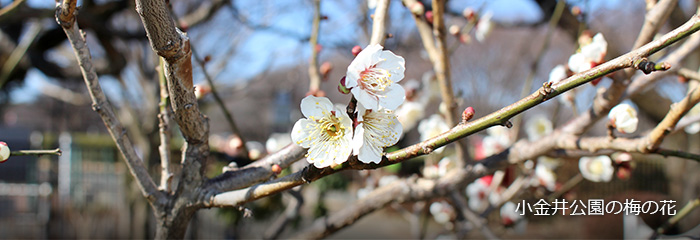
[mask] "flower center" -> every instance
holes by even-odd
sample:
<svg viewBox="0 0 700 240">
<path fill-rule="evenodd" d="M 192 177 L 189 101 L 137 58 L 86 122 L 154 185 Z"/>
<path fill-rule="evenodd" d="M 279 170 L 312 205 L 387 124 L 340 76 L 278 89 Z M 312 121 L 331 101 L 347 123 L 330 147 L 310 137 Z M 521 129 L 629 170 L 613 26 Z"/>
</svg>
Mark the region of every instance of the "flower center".
<svg viewBox="0 0 700 240">
<path fill-rule="evenodd" d="M 589 171 L 590 169 L 591 173 L 598 175 L 598 174 L 602 174 L 604 166 L 603 165 L 600 161 L 592 161 L 589 166 Z"/>
<path fill-rule="evenodd" d="M 383 92 L 389 85 L 393 83 L 389 78 L 391 75 L 388 71 L 384 69 L 376 68 L 373 66 L 360 73 L 360 77 L 361 79 L 359 84 L 362 89 L 368 90 L 372 92 Z"/>
<path fill-rule="evenodd" d="M 331 112 L 331 113 L 320 119 L 316 120 L 323 136 L 323 140 L 334 140 L 339 138 L 344 135 L 344 128 L 340 122 L 339 118 L 335 116 L 334 111 Z"/>
</svg>

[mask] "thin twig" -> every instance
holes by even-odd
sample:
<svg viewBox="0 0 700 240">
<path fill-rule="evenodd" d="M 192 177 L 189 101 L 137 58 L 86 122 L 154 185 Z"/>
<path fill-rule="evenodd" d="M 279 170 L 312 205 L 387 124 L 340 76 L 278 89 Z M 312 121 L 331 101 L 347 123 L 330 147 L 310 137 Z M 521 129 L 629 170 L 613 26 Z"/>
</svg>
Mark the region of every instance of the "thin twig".
<svg viewBox="0 0 700 240">
<path fill-rule="evenodd" d="M 370 45 L 374 44 L 378 44 L 383 46 L 387 36 L 386 31 L 387 15 L 390 3 L 390 0 L 377 0 L 377 5 L 373 17 L 372 34 L 370 38 Z"/>
<path fill-rule="evenodd" d="M 435 58 L 431 58 L 436 77 L 439 84 L 442 98 L 442 103 L 446 108 L 445 116 L 446 122 L 450 127 L 454 126 L 459 122 L 457 118 L 462 115 L 457 114 L 457 105 L 452 87 L 450 67 L 449 53 L 447 49 L 446 36 L 446 29 L 444 15 L 446 1 L 440 0 L 433 0 L 433 34 L 435 38 L 435 45 L 428 47 L 428 43 L 424 42 L 427 51 L 434 51 Z M 469 160 L 468 150 L 466 142 L 462 140 L 455 145 L 457 158 L 457 167 L 463 167 Z M 415 18 L 416 21 L 424 21 L 423 18 Z M 427 34 L 425 31 L 420 34 Z M 431 37 L 427 36 L 423 39 Z"/>
<path fill-rule="evenodd" d="M 551 17 L 546 31 L 545 36 L 540 48 L 535 57 L 530 65 L 529 72 L 521 91 L 520 98 L 526 97 L 532 90 L 531 88 L 542 58 L 549 47 L 549 43 L 551 42 L 551 37 L 561 17 L 566 5 L 566 0 L 559 0 L 556 5 L 552 17 Z M 523 116 L 519 115 L 520 116 L 516 116 L 512 119 L 513 127 L 511 130 L 511 140 L 515 141 L 515 140 L 519 139 L 518 137 L 520 130 L 522 127 L 522 122 Z"/>
<path fill-rule="evenodd" d="M 693 80 L 700 81 L 700 73 L 697 71 L 692 70 L 685 68 L 679 68 L 677 72 L 678 75 L 687 79 L 691 79 Z"/>
<path fill-rule="evenodd" d="M 20 9 L 23 4 L 27 1 L 25 0 L 16 0 L 11 3 L 11 4 L 6 6 L 1 9 L 0 10 L 0 22 L 7 18 L 13 14 Z"/>
<path fill-rule="evenodd" d="M 239 129 L 237 124 L 235 122 L 231 113 L 226 106 L 225 103 L 220 96 L 212 78 L 209 74 L 207 70 L 204 62 L 197 54 L 195 50 L 194 46 L 191 47 L 194 59 L 197 61 L 204 75 L 206 80 L 209 85 L 211 93 L 215 100 L 215 101 L 220 108 L 231 130 L 241 141 L 243 143 L 241 147 L 241 155 L 245 157 L 245 158 L 249 158 L 249 151 L 245 143 L 247 142 L 245 138 Z"/>
<path fill-rule="evenodd" d="M 27 51 L 36 38 L 40 32 L 42 28 L 40 23 L 35 21 L 31 21 L 28 29 L 21 41 L 6 60 L 4 64 L 0 70 L 0 87 L 1 89 L 9 79 L 11 74 L 16 67 L 20 62 L 25 55 Z"/>
<path fill-rule="evenodd" d="M 159 76 L 160 98 L 159 107 L 160 113 L 158 114 L 159 124 L 159 130 L 160 144 L 159 149 L 161 165 L 161 170 L 160 189 L 170 193 L 171 189 L 171 185 L 170 185 L 173 175 L 170 171 L 170 118 L 169 97 L 167 85 L 167 81 L 165 77 L 163 60 L 160 58 L 159 71 Z"/>
<path fill-rule="evenodd" d="M 647 138 L 648 140 L 647 149 L 652 151 L 658 148 L 662 141 L 664 137 L 668 135 L 673 130 L 680 119 L 692 108 L 700 101 L 700 89 L 697 85 L 695 88 L 690 90 L 687 96 L 682 100 L 672 105 L 670 110 L 661 122 L 649 133 Z"/>
<path fill-rule="evenodd" d="M 321 78 L 319 69 L 318 64 L 318 42 L 320 23 L 321 19 L 320 6 L 320 0 L 313 0 L 314 9 L 314 13 L 312 21 L 312 27 L 310 41 L 309 40 L 311 53 L 310 58 L 308 72 L 310 80 L 309 91 L 310 94 L 315 95 L 320 89 Z"/>
<path fill-rule="evenodd" d="M 44 155 L 54 155 L 61 156 L 62 152 L 59 148 L 55 148 L 57 149 L 49 150 L 24 150 L 12 151 L 10 155 L 11 156 L 26 156 L 35 155 L 39 156 Z"/>
<path fill-rule="evenodd" d="M 469 208 L 467 203 L 463 196 L 458 192 L 452 192 L 450 195 L 453 204 L 468 221 L 472 223 L 475 227 L 479 229 L 484 237 L 488 239 L 499 239 L 488 226 L 486 219 L 480 216 Z"/>
<path fill-rule="evenodd" d="M 656 239 L 659 234 L 664 234 L 670 228 L 676 224 L 682 219 L 687 216 L 697 208 L 700 204 L 700 198 L 695 198 L 687 203 L 681 210 L 679 210 L 677 214 L 667 220 L 663 225 L 656 229 L 656 230 L 650 238 L 651 239 Z"/>
<path fill-rule="evenodd" d="M 654 153 L 667 157 L 668 156 L 672 156 L 687 159 L 693 160 L 699 162 L 700 162 L 700 155 L 688 152 L 686 152 L 678 150 L 674 150 L 659 148 L 661 149 L 657 149 Z"/>
<path fill-rule="evenodd" d="M 132 175 L 136 178 L 143 195 L 152 203 L 157 201 L 164 200 L 165 196 L 157 190 L 156 185 L 151 178 L 143 162 L 136 153 L 130 140 L 124 132 L 124 128 L 115 115 L 100 86 L 97 75 L 91 60 L 90 52 L 85 41 L 84 35 L 79 30 L 75 20 L 76 0 L 64 0 L 56 9 L 57 22 L 62 26 L 72 47 L 80 66 L 81 72 L 93 103 L 93 109 L 99 114 L 123 157 Z"/>
<path fill-rule="evenodd" d="M 291 197 L 290 201 L 287 206 L 285 210 L 279 217 L 266 231 L 264 235 L 263 239 L 277 239 L 284 230 L 290 221 L 294 220 L 298 216 L 302 206 L 304 202 L 303 196 L 301 194 L 301 189 L 293 190 L 287 191 Z"/>
<path fill-rule="evenodd" d="M 556 199 L 560 197 L 565 193 L 569 191 L 578 184 L 584 180 L 583 176 L 579 173 L 573 177 L 566 182 L 562 187 L 555 192 L 550 195 L 548 199 L 549 202 L 553 202 Z"/>
</svg>

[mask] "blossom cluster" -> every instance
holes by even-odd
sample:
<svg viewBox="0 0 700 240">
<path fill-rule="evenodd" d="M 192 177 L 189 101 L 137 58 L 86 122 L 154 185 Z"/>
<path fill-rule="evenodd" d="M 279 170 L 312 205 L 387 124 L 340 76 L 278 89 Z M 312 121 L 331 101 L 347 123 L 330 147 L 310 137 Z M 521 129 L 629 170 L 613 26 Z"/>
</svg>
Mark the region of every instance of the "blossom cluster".
<svg viewBox="0 0 700 240">
<path fill-rule="evenodd" d="M 375 44 L 368 46 L 358 54 L 348 67 L 344 83 L 341 87 L 349 90 L 357 100 L 357 108 L 351 114 L 357 116 L 353 120 L 344 108 L 333 106 L 330 100 L 324 97 L 308 96 L 301 101 L 301 111 L 305 118 L 297 121 L 294 126 L 291 135 L 293 142 L 305 148 L 309 148 L 307 155 L 307 161 L 318 168 L 339 165 L 346 161 L 351 153 L 358 156 L 358 160 L 365 163 L 377 163 L 381 161 L 384 149 L 397 143 L 403 131 L 403 127 L 394 112 L 403 102 L 405 98 L 405 92 L 402 86 L 396 83 L 404 79 L 405 59 L 385 49 L 380 45 Z"/>
</svg>

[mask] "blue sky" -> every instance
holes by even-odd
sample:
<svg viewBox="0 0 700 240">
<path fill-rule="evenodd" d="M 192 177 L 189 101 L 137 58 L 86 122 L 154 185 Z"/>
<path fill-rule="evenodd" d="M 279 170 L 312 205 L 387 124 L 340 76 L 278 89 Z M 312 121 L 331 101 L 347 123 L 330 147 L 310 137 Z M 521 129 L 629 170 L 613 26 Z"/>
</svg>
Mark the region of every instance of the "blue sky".
<svg viewBox="0 0 700 240">
<path fill-rule="evenodd" d="M 279 68 L 307 61 L 310 49 L 307 42 L 272 31 L 256 31 L 231 27 L 231 22 L 235 23 L 231 12 L 224 6 L 210 22 L 192 29 L 188 33 L 200 56 L 211 54 L 213 61 L 207 65 L 209 73 L 216 73 L 213 69 L 224 69 L 214 76 L 218 84 L 229 85 L 249 80 L 266 68 Z M 310 21 L 313 8 L 309 0 L 263 2 L 256 0 L 240 0 L 234 2 L 251 21 L 258 24 L 267 24 L 292 33 L 298 36 L 307 36 L 310 31 Z M 330 20 L 323 22 L 321 28 L 322 34 L 321 43 L 332 42 L 357 41 L 359 30 L 354 22 L 362 18 L 359 13 L 347 11 L 347 9 L 356 9 L 357 0 L 344 0 L 332 1 L 324 0 L 322 4 L 322 14 L 328 15 Z M 463 0 L 461 1 L 449 1 L 451 8 L 460 9 L 467 7 L 478 8 L 483 5 L 483 11 L 493 11 L 493 20 L 505 24 L 521 21 L 529 22 L 539 20 L 542 14 L 536 4 L 531 0 Z M 39 89 L 44 81 L 58 82 L 45 76 L 41 72 L 34 70 L 29 72 L 24 85 L 12 92 L 11 98 L 14 103 L 30 102 L 40 95 Z M 587 5 L 593 10 L 600 8 L 621 8 L 625 1 L 619 0 L 590 0 Z M 112 78 L 107 77 L 100 80 L 113 93 L 108 93 L 110 98 L 120 100 L 121 96 L 116 89 L 120 89 L 119 84 Z M 397 0 L 392 0 L 392 18 L 401 20 L 406 11 Z M 54 8 L 54 1 L 29 0 L 28 4 L 33 7 Z M 200 67 L 194 67 L 194 81 L 201 81 L 203 77 Z M 265 12 L 274 3 L 275 7 L 283 9 L 272 13 Z M 584 0 L 570 0 L 569 4 L 582 5 Z M 684 5 L 690 4 L 691 0 L 684 0 Z M 9 0 L 1 0 L 6 5 Z M 295 11 L 285 11 L 288 7 Z M 323 34 L 324 30 L 333 34 Z M 92 54 L 98 53 L 94 49 Z M 231 44 L 225 42 L 230 40 Z"/>
</svg>

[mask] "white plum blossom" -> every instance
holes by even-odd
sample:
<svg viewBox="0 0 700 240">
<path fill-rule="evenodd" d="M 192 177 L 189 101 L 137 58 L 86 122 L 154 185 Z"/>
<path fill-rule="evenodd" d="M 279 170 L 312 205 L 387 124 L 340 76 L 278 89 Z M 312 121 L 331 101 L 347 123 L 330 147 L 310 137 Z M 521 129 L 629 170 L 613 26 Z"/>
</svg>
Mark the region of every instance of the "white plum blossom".
<svg viewBox="0 0 700 240">
<path fill-rule="evenodd" d="M 503 188 L 500 186 L 490 193 L 490 186 L 493 178 L 492 174 L 484 177 L 480 178 L 468 185 L 466 189 L 466 193 L 468 198 L 468 207 L 476 211 L 481 211 L 487 202 L 492 204 L 496 204 L 500 201 L 501 197 L 500 195 Z"/>
<path fill-rule="evenodd" d="M 394 175 L 384 175 L 386 176 L 382 176 L 378 181 L 378 187 L 382 187 L 394 182 L 400 179 L 398 176 Z"/>
<path fill-rule="evenodd" d="M 612 108 L 609 113 L 608 116 L 613 125 L 619 132 L 624 133 L 631 133 L 637 130 L 638 120 L 636 109 L 629 104 L 623 103 Z"/>
<path fill-rule="evenodd" d="M 545 156 L 541 156 L 537 158 L 537 163 L 546 167 L 550 169 L 554 170 L 560 166 L 562 164 L 561 160 L 558 159 Z"/>
<path fill-rule="evenodd" d="M 584 178 L 590 181 L 595 182 L 607 182 L 611 181 L 614 172 L 614 168 L 612 165 L 612 160 L 606 154 L 601 156 L 593 157 L 582 157 L 579 161 L 579 168 L 581 173 Z"/>
<path fill-rule="evenodd" d="M 443 117 L 437 114 L 433 114 L 430 118 L 422 120 L 419 124 L 418 129 L 420 136 L 421 141 L 427 140 L 449 130 L 450 129 Z M 444 147 L 441 147 L 437 149 L 436 148 L 435 152 L 440 153 L 443 151 Z"/>
<path fill-rule="evenodd" d="M 697 133 L 700 132 L 700 124 L 699 122 L 695 122 L 685 127 L 684 130 L 687 133 L 692 135 Z M 696 116 L 696 115 L 700 114 L 700 104 L 695 105 L 692 109 L 690 109 L 686 115 L 686 117 Z"/>
<path fill-rule="evenodd" d="M 441 177 L 445 176 L 447 172 L 451 169 L 455 167 L 455 163 L 450 158 L 446 157 L 445 157 L 439 161 L 437 165 L 427 164 L 429 165 L 424 166 L 423 171 L 423 176 L 426 178 L 430 178 L 432 179 Z"/>
<path fill-rule="evenodd" d="M 268 153 L 273 153 L 278 151 L 283 148 L 292 143 L 292 141 L 289 133 L 272 133 L 265 143 L 265 148 Z"/>
<path fill-rule="evenodd" d="M 535 186 L 543 186 L 549 191 L 554 192 L 556 189 L 556 175 L 553 170 L 553 169 L 545 164 L 538 163 L 535 168 L 535 177 L 533 184 Z"/>
<path fill-rule="evenodd" d="M 510 131 L 507 127 L 495 126 L 486 130 L 488 135 L 483 138 L 480 145 L 476 147 L 475 156 L 476 159 L 479 160 L 501 152 L 511 145 L 512 143 L 510 135 Z"/>
<path fill-rule="evenodd" d="M 375 9 L 377 5 L 378 1 L 379 0 L 368 0 L 367 3 L 368 9 Z"/>
<path fill-rule="evenodd" d="M 331 102 L 326 97 L 316 97 L 311 95 L 304 98 L 301 102 L 301 109 L 302 113 L 306 118 L 298 120 L 295 124 L 292 130 L 291 135 L 292 140 L 297 144 L 305 148 L 309 148 L 307 155 L 307 161 L 314 164 L 315 167 L 322 168 L 345 162 L 350 155 L 352 148 L 351 144 L 352 138 L 352 121 L 344 109 L 335 108 Z"/>
<path fill-rule="evenodd" d="M 399 121 L 403 127 L 406 132 L 414 128 L 418 122 L 425 116 L 424 106 L 420 103 L 412 101 L 408 101 L 398 107 L 398 108 L 395 112 Z"/>
<path fill-rule="evenodd" d="M 378 163 L 381 161 L 383 152 L 385 147 L 389 147 L 397 143 L 403 131 L 402 125 L 392 111 L 384 109 L 376 109 L 378 110 L 366 109 L 362 105 L 358 106 L 357 122 L 360 123 L 356 126 L 352 144 L 354 154 L 357 155 L 359 160 L 365 163 Z"/>
<path fill-rule="evenodd" d="M 506 127 L 500 126 L 495 126 L 488 128 L 486 131 L 488 135 L 488 136 L 493 137 L 498 144 L 505 148 L 505 147 L 509 147 L 512 143 L 510 129 Z"/>
<path fill-rule="evenodd" d="M 567 78 L 568 77 L 567 72 L 567 70 L 565 66 L 560 64 L 560 65 L 555 66 L 551 71 L 549 75 L 549 79 L 548 82 L 550 82 L 553 84 L 555 84 L 562 80 Z"/>
<path fill-rule="evenodd" d="M 568 66 L 571 71 L 578 73 L 588 70 L 603 62 L 605 56 L 607 52 L 607 42 L 602 34 L 598 32 L 593 38 L 591 42 L 587 44 L 580 47 L 580 51 L 574 54 L 569 58 L 568 62 Z"/>
<path fill-rule="evenodd" d="M 491 156 L 495 154 L 499 153 L 509 146 L 504 146 L 498 139 L 498 137 L 495 137 L 490 135 L 483 138 L 481 144 L 481 149 L 476 149 L 478 150 L 476 151 L 481 150 L 480 154 L 478 154 L 477 160 Z"/>
<path fill-rule="evenodd" d="M 3 141 L 0 141 L 0 163 L 4 162 L 10 157 L 11 153 L 10 149 L 7 144 Z"/>
<path fill-rule="evenodd" d="M 553 129 L 552 122 L 548 118 L 543 115 L 536 115 L 529 120 L 526 124 L 525 129 L 527 134 L 530 141 L 534 141 L 539 139 L 542 137 L 551 133 Z"/>
<path fill-rule="evenodd" d="M 542 156 L 537 158 L 537 163 L 535 167 L 535 175 L 531 183 L 532 186 L 541 186 L 545 187 L 549 191 L 554 192 L 556 189 L 556 173 L 553 171 L 561 164 L 560 160 L 544 156 Z"/>
<path fill-rule="evenodd" d="M 454 209 L 447 203 L 443 201 L 439 201 L 441 202 L 434 202 L 430 205 L 429 209 L 431 214 L 435 220 L 437 222 L 441 224 L 445 224 L 449 222 L 454 214 Z"/>
<path fill-rule="evenodd" d="M 524 211 L 524 206 L 520 207 L 519 211 L 515 211 L 518 210 L 516 204 L 510 201 L 509 201 L 505 203 L 504 203 L 500 210 L 500 216 L 504 225 L 510 226 L 511 225 L 519 221 L 523 218 Z"/>
<path fill-rule="evenodd" d="M 404 58 L 396 55 L 390 51 L 384 50 L 381 45 L 376 44 L 368 46 L 360 52 L 348 67 L 346 78 L 346 88 L 352 88 L 351 92 L 359 102 L 367 109 L 379 109 L 380 106 L 389 110 L 394 110 L 405 100 L 405 91 L 402 86 L 396 83 L 404 79 L 405 63 Z"/>
<path fill-rule="evenodd" d="M 492 31 L 494 27 L 494 22 L 493 24 L 492 19 L 493 13 L 489 11 L 479 18 L 479 19 L 476 25 L 475 35 L 476 39 L 480 42 L 484 42 L 484 41 Z"/>
</svg>

